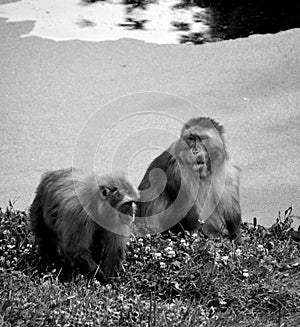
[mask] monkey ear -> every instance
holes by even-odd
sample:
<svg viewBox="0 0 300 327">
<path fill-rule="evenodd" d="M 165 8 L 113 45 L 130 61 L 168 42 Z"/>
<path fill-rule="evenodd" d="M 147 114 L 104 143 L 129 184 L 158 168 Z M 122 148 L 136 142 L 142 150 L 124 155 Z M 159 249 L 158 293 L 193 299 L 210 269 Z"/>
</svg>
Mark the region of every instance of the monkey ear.
<svg viewBox="0 0 300 327">
<path fill-rule="evenodd" d="M 100 192 L 101 196 L 105 199 L 109 196 L 110 192 L 109 188 L 108 188 L 104 186 L 100 186 Z"/>
</svg>

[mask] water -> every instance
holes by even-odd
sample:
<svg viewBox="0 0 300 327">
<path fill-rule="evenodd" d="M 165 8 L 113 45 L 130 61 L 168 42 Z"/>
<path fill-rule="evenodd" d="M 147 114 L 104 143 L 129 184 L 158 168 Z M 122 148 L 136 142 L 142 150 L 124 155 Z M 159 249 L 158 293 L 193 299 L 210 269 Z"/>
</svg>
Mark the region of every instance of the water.
<svg viewBox="0 0 300 327">
<path fill-rule="evenodd" d="M 300 2 L 289 0 L 278 2 L 270 0 L 247 0 L 249 1 L 237 0 L 230 1 L 222 0 L 204 0 L 196 2 L 203 4 L 202 6 L 211 8 L 211 12 L 213 17 L 211 22 L 212 34 L 213 38 L 230 39 L 242 37 L 246 37 L 253 34 L 258 34 L 275 33 L 297 27 L 300 27 Z"/>
<path fill-rule="evenodd" d="M 12 22 L 28 20 L 32 20 L 36 22 L 33 30 L 23 36 L 37 36 L 58 41 L 77 39 L 91 41 L 116 40 L 122 38 L 131 38 L 147 42 L 161 44 L 183 43 L 196 44 L 248 36 L 254 34 L 274 33 L 296 27 L 300 27 L 300 15 L 295 14 L 300 12 L 300 2 L 297 4 L 290 0 L 278 4 L 269 0 L 251 0 L 246 2 L 239 0 L 232 1 L 212 0 L 126 0 L 54 0 L 50 1 L 46 0 L 24 0 L 17 2 L 13 2 L 0 6 L 0 17 L 4 17 Z"/>
<path fill-rule="evenodd" d="M 145 10 L 140 7 L 130 10 L 128 6 L 124 5 L 122 0 L 114 0 L 91 3 L 75 0 L 54 0 L 50 1 L 46 0 L 40 0 L 37 4 L 37 0 L 23 0 L 21 1 L 0 6 L 0 17 L 5 17 L 10 22 L 18 22 L 28 20 L 36 21 L 34 27 L 29 33 L 22 36 L 37 36 L 58 41 L 78 39 L 82 40 L 91 41 L 117 40 L 123 38 L 131 38 L 147 42 L 161 44 L 170 44 L 178 43 L 182 37 L 186 37 L 191 31 L 182 31 L 180 26 L 176 26 L 176 22 L 180 21 L 190 25 L 193 31 L 205 31 L 209 28 L 202 22 L 194 22 L 194 16 L 205 12 L 203 8 L 195 7 L 188 9 L 172 9 L 173 6 L 179 2 L 177 0 L 159 1 L 148 5 Z"/>
</svg>

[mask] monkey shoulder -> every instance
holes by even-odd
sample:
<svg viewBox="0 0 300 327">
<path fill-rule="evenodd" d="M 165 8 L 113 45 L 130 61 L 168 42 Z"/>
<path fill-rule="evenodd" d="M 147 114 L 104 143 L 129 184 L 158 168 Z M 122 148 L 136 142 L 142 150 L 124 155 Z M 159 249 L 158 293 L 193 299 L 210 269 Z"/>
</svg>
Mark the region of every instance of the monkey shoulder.
<svg viewBox="0 0 300 327">
<path fill-rule="evenodd" d="M 174 168 L 177 163 L 176 164 L 176 159 L 168 152 L 170 151 L 164 151 L 152 161 L 147 169 L 145 174 L 143 178 L 138 187 L 139 190 L 142 191 L 147 189 L 150 187 L 150 183 L 149 176 L 150 172 L 155 169 L 159 169 L 166 173 L 168 179 L 167 183 L 169 183 L 170 178 L 174 179 L 177 176 L 174 176 Z"/>
</svg>

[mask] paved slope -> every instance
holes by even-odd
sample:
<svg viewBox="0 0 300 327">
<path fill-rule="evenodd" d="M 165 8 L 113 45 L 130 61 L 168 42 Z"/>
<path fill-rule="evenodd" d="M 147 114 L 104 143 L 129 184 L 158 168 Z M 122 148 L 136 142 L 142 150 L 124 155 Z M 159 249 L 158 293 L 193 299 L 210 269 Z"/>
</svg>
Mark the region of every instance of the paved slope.
<svg viewBox="0 0 300 327">
<path fill-rule="evenodd" d="M 131 177 L 137 184 L 152 157 L 160 150 L 142 150 L 141 144 L 146 147 L 152 145 L 163 149 L 174 139 L 180 125 L 180 119 L 194 115 L 210 115 L 225 124 L 229 146 L 232 156 L 243 169 L 243 177 L 241 190 L 244 219 L 251 219 L 255 214 L 261 223 L 270 225 L 278 211 L 293 205 L 299 215 L 300 174 L 299 139 L 300 115 L 299 109 L 300 97 L 300 30 L 296 29 L 273 35 L 265 35 L 199 46 L 157 45 L 129 40 L 95 43 L 75 41 L 55 42 L 34 37 L 24 38 L 19 37 L 32 28 L 32 23 L 7 23 L 2 19 L 0 23 L 0 108 L 1 116 L 0 205 L 5 206 L 9 198 L 16 201 L 16 207 L 23 209 L 29 205 L 41 173 L 47 170 L 71 165 L 76 140 L 84 123 L 93 113 L 110 100 L 130 93 L 146 91 L 158 91 L 167 93 L 146 93 L 118 100 L 108 106 L 98 114 L 87 138 L 104 134 L 109 124 L 118 123 L 110 138 L 103 139 L 96 155 L 95 167 L 104 165 L 97 158 L 104 154 L 108 157 L 112 147 L 117 147 L 117 152 L 111 154 L 118 167 L 129 171 Z M 139 111 L 144 112 L 135 118 L 119 122 L 119 118 Z M 161 116 L 164 112 L 174 114 L 174 120 Z M 197 110 L 179 97 L 199 106 Z M 146 131 L 147 126 L 160 131 L 156 133 Z M 127 140 L 126 149 L 120 147 L 122 139 Z M 146 110 L 157 112 L 147 116 Z M 133 129 L 138 129 L 139 133 L 135 134 Z"/>
</svg>

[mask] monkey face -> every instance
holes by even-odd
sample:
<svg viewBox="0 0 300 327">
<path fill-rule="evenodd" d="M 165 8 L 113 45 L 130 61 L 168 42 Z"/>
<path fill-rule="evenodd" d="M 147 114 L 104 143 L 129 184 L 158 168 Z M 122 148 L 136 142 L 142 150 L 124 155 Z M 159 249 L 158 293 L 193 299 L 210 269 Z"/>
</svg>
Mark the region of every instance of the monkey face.
<svg viewBox="0 0 300 327">
<path fill-rule="evenodd" d="M 100 186 L 100 193 L 103 199 L 104 199 L 108 202 L 110 206 L 117 210 L 122 218 L 122 223 L 129 224 L 134 221 L 137 206 L 136 206 L 135 202 L 138 198 L 138 193 L 127 181 L 122 178 L 118 178 L 118 179 L 114 181 L 111 185 L 104 186 Z"/>
<path fill-rule="evenodd" d="M 224 147 L 223 140 L 217 129 L 204 127 L 200 125 L 196 125 L 185 129 L 182 133 L 182 139 L 185 144 L 185 160 L 194 171 L 198 171 L 202 178 L 206 177 L 211 174 L 213 170 L 219 166 L 224 160 L 226 152 Z"/>
<path fill-rule="evenodd" d="M 100 186 L 100 193 L 103 199 L 107 201 L 113 208 L 117 208 L 122 201 L 124 197 L 121 193 L 116 187 Z"/>
<path fill-rule="evenodd" d="M 126 202 L 120 205 L 118 211 L 126 215 L 130 215 L 133 219 L 134 221 L 136 212 L 137 209 L 137 206 L 135 202 L 133 201 L 128 201 L 130 202 Z"/>
<path fill-rule="evenodd" d="M 195 133 L 189 132 L 184 134 L 180 143 L 180 151 L 179 155 L 184 164 L 189 167 L 195 172 L 199 173 L 200 177 L 204 178 L 210 174 L 210 158 L 207 149 L 199 135 Z"/>
</svg>

